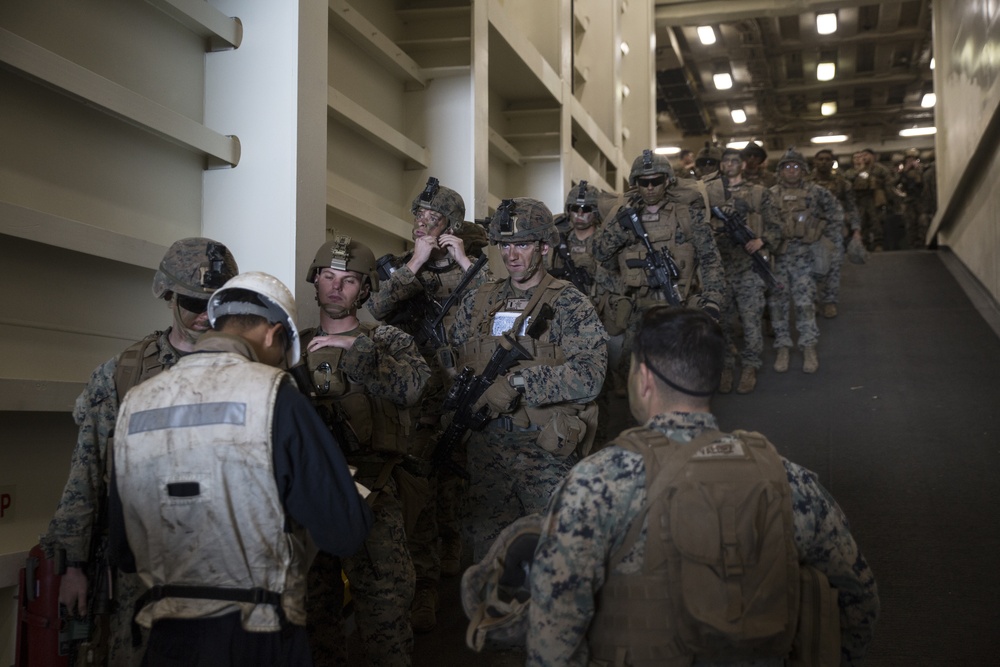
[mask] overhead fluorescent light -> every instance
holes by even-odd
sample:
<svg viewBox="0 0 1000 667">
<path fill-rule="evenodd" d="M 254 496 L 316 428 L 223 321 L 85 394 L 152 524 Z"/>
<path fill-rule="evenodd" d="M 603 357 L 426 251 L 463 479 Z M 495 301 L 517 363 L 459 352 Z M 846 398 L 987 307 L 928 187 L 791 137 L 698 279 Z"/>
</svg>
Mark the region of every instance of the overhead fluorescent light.
<svg viewBox="0 0 1000 667">
<path fill-rule="evenodd" d="M 926 108 L 930 108 L 935 106 L 936 102 L 936 93 L 926 93 L 922 98 L 921 103 L 921 107 Z"/>
<path fill-rule="evenodd" d="M 935 59 L 933 56 L 930 61 L 929 67 L 932 71 L 933 70 L 935 69 Z"/>
<path fill-rule="evenodd" d="M 821 114 L 824 116 L 831 116 L 837 113 L 837 102 L 833 101 L 828 102 L 823 102 L 821 105 Z"/>
<path fill-rule="evenodd" d="M 735 142 L 731 142 L 726 144 L 726 148 L 730 148 L 738 150 L 741 150 L 746 147 L 749 143 L 749 141 L 739 141 Z"/>
<path fill-rule="evenodd" d="M 733 83 L 731 75 L 727 72 L 713 74 L 713 80 L 714 84 L 718 90 L 726 90 L 732 88 Z"/>
<path fill-rule="evenodd" d="M 835 143 L 839 143 L 847 141 L 848 139 L 847 135 L 828 135 L 824 136 L 819 136 L 811 138 L 811 142 L 816 144 Z"/>
<path fill-rule="evenodd" d="M 835 77 L 836 67 L 835 63 L 831 62 L 822 62 L 817 65 L 817 79 L 821 81 L 827 81 L 831 80 Z"/>
<path fill-rule="evenodd" d="M 712 26 L 698 26 L 697 31 L 699 39 L 703 45 L 713 45 L 716 41 L 716 37 L 715 32 Z"/>
<path fill-rule="evenodd" d="M 731 109 L 731 116 L 734 123 L 741 124 L 747 122 L 747 115 L 743 109 Z"/>
<path fill-rule="evenodd" d="M 818 34 L 825 35 L 834 33 L 837 29 L 837 15 L 833 13 L 816 14 L 816 25 Z"/>
<path fill-rule="evenodd" d="M 658 147 L 654 149 L 654 154 L 667 155 L 677 155 L 682 151 L 681 147 L 673 146 L 666 146 L 664 147 Z"/>
<path fill-rule="evenodd" d="M 620 48 L 622 55 L 626 56 L 629 54 L 630 48 L 627 42 L 623 41 L 620 44 Z"/>
<path fill-rule="evenodd" d="M 936 127 L 933 126 L 929 127 L 921 127 L 904 129 L 899 132 L 899 135 L 903 137 L 911 137 L 932 135 L 936 133 Z"/>
</svg>

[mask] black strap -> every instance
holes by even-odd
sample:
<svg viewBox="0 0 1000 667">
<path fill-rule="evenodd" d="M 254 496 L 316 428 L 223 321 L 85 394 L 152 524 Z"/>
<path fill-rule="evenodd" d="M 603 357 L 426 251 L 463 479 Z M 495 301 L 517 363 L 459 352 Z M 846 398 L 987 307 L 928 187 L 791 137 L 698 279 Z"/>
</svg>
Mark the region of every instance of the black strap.
<svg viewBox="0 0 1000 667">
<path fill-rule="evenodd" d="M 135 601 L 132 624 L 132 641 L 134 647 L 139 647 L 141 643 L 141 632 L 135 620 L 138 614 L 147 604 L 167 598 L 182 598 L 215 600 L 256 604 L 270 604 L 276 608 L 282 628 L 286 625 L 286 618 L 281 605 L 281 594 L 258 587 L 244 589 L 203 586 L 165 585 L 158 585 L 149 589 Z"/>
</svg>

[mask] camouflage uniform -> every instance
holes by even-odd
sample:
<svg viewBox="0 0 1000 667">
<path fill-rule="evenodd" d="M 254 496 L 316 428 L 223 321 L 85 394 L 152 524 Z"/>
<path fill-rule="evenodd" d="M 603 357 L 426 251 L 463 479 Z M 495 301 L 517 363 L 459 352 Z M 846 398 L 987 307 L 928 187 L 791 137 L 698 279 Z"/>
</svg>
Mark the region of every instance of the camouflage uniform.
<svg viewBox="0 0 1000 667">
<path fill-rule="evenodd" d="M 342 560 L 349 581 L 358 629 L 369 665 L 410 665 L 412 650 L 412 632 L 409 619 L 409 606 L 414 593 L 415 577 L 412 562 L 407 548 L 402 506 L 398 486 L 400 473 L 394 469 L 403 457 L 388 453 L 374 451 L 366 441 L 343 442 L 343 433 L 362 433 L 366 430 L 354 426 L 341 432 L 341 444 L 349 464 L 359 469 L 354 478 L 373 492 L 369 499 L 375 520 L 364 548 L 352 557 Z M 350 350 L 340 350 L 335 372 L 348 384 L 362 385 L 365 396 L 382 398 L 398 406 L 416 406 L 431 373 L 410 336 L 392 326 L 369 327 L 363 325 L 343 334 L 357 338 Z M 341 650 L 337 645 L 344 638 L 324 629 L 341 624 L 336 588 L 341 575 L 334 559 L 318 557 L 309 574 L 309 624 L 320 631 L 310 636 L 316 665 L 324 664 Z M 324 350 L 304 354 L 306 366 L 316 378 L 319 353 Z M 309 329 L 301 333 L 303 351 L 315 335 L 326 335 L 317 329 Z M 342 414 L 337 416 L 353 422 L 357 415 Z M 324 590 L 331 599 L 321 599 Z"/>
<path fill-rule="evenodd" d="M 907 151 L 906 158 L 918 158 L 908 165 L 905 160 L 903 170 L 899 173 L 896 188 L 900 198 L 900 206 L 905 225 L 907 247 L 911 249 L 923 249 L 926 244 L 925 240 L 929 223 L 929 219 L 924 209 L 923 185 L 923 170 L 919 161 L 919 151 L 912 149 Z"/>
<path fill-rule="evenodd" d="M 69 477 L 54 515 L 42 540 L 43 547 L 50 559 L 59 548 L 65 550 L 67 564 L 79 563 L 81 568 L 90 560 L 92 541 L 95 535 L 107 528 L 94 525 L 97 520 L 106 520 L 101 509 L 107 494 L 106 482 L 108 445 L 113 437 L 120 400 L 116 386 L 115 378 L 121 354 L 110 359 L 94 370 L 86 388 L 76 400 L 73 417 L 79 428 L 77 442 L 73 453 Z M 114 599 L 109 631 L 109 666 L 139 665 L 145 646 L 132 647 L 131 633 L 134 605 L 145 589 L 137 575 L 121 572 L 115 569 L 113 573 Z M 168 341 L 170 329 L 150 335 L 157 360 L 164 370 L 174 365 L 181 356 Z M 93 584 L 93 578 L 88 575 L 88 583 Z"/>
<path fill-rule="evenodd" d="M 114 436 L 119 404 L 130 388 L 174 365 L 183 355 L 170 343 L 171 327 L 162 332 L 156 332 L 137 342 L 93 371 L 87 386 L 76 400 L 73 417 L 79 428 L 68 478 L 58 505 L 41 544 L 50 559 L 59 550 L 65 551 L 67 565 L 85 570 L 88 581 L 88 596 L 93 593 L 97 571 L 103 565 L 91 561 L 96 539 L 105 541 L 108 527 L 105 509 L 109 469 L 108 446 Z M 153 277 L 152 293 L 155 298 L 174 302 L 175 326 L 178 320 L 176 296 L 206 302 L 213 291 L 239 271 L 232 255 L 224 245 L 210 239 L 197 237 L 181 239 L 170 246 Z M 111 615 L 109 620 L 108 665 L 114 667 L 140 664 L 148 631 L 142 630 L 142 644 L 135 648 L 132 641 L 132 618 L 135 603 L 145 589 L 137 576 L 112 569 Z M 102 643 L 95 637 L 91 643 Z"/>
<path fill-rule="evenodd" d="M 416 517 L 407 525 L 408 544 L 416 576 L 417 593 L 413 612 L 422 604 L 421 597 L 423 588 L 433 589 L 428 605 L 437 606 L 437 584 L 442 573 L 442 556 L 445 574 L 457 575 L 461 553 L 461 515 L 467 493 L 467 481 L 448 468 L 433 469 L 426 462 L 438 434 L 445 390 L 455 372 L 453 355 L 449 347 L 439 351 L 429 340 L 419 348 L 432 373 L 419 407 L 420 417 L 414 435 L 414 453 L 425 463 L 411 469 L 427 483 L 427 495 L 403 499 L 405 505 L 413 505 L 407 513 Z M 466 273 L 456 261 L 448 257 L 425 263 L 415 274 L 407 265 L 411 254 L 399 257 L 385 256 L 378 261 L 398 266 L 387 279 L 383 276 L 378 289 L 365 304 L 375 319 L 395 324 L 406 333 L 417 335 L 420 325 L 404 305 L 433 299 L 440 306 L 450 297 Z M 486 244 L 485 230 L 472 223 L 463 223 L 454 233 L 463 239 L 467 251 L 473 257 L 481 255 Z M 465 289 L 470 290 L 490 280 L 489 266 L 484 264 Z M 446 332 L 454 318 L 457 301 L 441 321 Z M 457 463 L 464 464 L 463 452 L 456 452 Z M 429 627 L 416 627 L 420 631 L 429 630 L 434 624 L 427 621 Z M 434 312 L 424 312 L 423 317 L 434 317 Z M 420 623 L 420 615 L 415 613 L 414 624 Z"/>
<path fill-rule="evenodd" d="M 844 211 L 844 220 L 850 234 L 861 229 L 861 225 L 853 190 L 851 185 L 844 176 L 831 172 L 828 177 L 824 177 L 817 170 L 809 175 L 808 180 L 825 188 L 833 194 Z M 839 300 L 839 291 L 841 279 L 841 271 L 844 258 L 844 252 L 839 252 L 834 255 L 829 273 L 818 281 L 819 302 L 823 304 L 837 304 Z"/>
<path fill-rule="evenodd" d="M 844 176 L 851 184 L 855 197 L 864 242 L 868 250 L 882 249 L 884 241 L 884 228 L 889 196 L 888 189 L 893 176 L 886 167 L 876 162 L 869 168 L 852 168 L 846 171 Z"/>
<path fill-rule="evenodd" d="M 726 340 L 725 368 L 734 369 L 737 347 L 735 326 L 738 317 L 742 327 L 743 345 L 740 351 L 742 368 L 761 368 L 764 341 L 762 324 L 765 307 L 767 283 L 753 269 L 753 261 L 741 246 L 736 246 L 727 234 L 721 221 L 712 216 L 709 222 L 712 226 L 725 270 L 728 293 L 720 323 Z M 736 199 L 746 203 L 748 210 L 746 223 L 755 234 L 765 242 L 764 249 L 777 249 L 781 241 L 781 230 L 779 212 L 769 191 L 761 186 L 744 181 L 732 186 L 725 179 L 719 179 L 715 187 L 708 189 L 712 206 L 732 205 Z"/>
<path fill-rule="evenodd" d="M 800 188 L 792 188 L 781 183 L 771 188 L 772 197 L 781 210 L 784 242 L 776 258 L 775 275 L 784 286 L 782 290 L 772 289 L 769 298 L 771 320 L 775 335 L 774 348 L 788 348 L 792 346 L 789 321 L 790 301 L 794 302 L 796 327 L 799 333 L 798 347 L 802 349 L 816 345 L 819 335 L 815 310 L 816 285 L 813 275 L 813 244 L 820 242 L 820 236 L 827 238 L 841 253 L 843 248 L 843 210 L 829 190 L 803 180 Z M 806 211 L 811 221 L 806 227 L 805 236 L 796 227 L 794 216 Z M 815 226 L 821 224 L 821 232 Z M 810 234 L 816 237 L 810 242 Z"/>
<path fill-rule="evenodd" d="M 521 516 L 540 511 L 545 505 L 552 490 L 577 459 L 575 452 L 560 455 L 543 449 L 537 442 L 541 425 L 519 426 L 502 417 L 490 421 L 484 430 L 473 433 L 468 442 L 470 486 L 469 506 L 471 521 L 470 530 L 474 549 L 473 560 L 480 560 L 502 528 Z M 574 287 L 561 281 L 552 281 L 564 285 L 552 304 L 553 316 L 538 341 L 556 346 L 564 362 L 557 365 L 536 365 L 520 369 L 526 385 L 523 400 L 525 407 L 542 409 L 560 404 L 581 406 L 595 399 L 604 381 L 607 358 L 606 344 L 608 337 L 590 301 Z M 548 289 L 544 283 L 525 292 L 515 289 L 506 278 L 484 286 L 464 298 L 451 331 L 451 341 L 459 349 L 468 342 L 491 346 L 489 327 L 494 314 L 504 308 L 510 299 L 529 300 L 540 289 Z M 477 297 L 482 292 L 486 305 L 485 309 L 476 309 Z"/>
<path fill-rule="evenodd" d="M 529 667 L 555 665 L 587 666 L 589 657 L 587 633 L 595 611 L 595 596 L 606 580 L 607 555 L 623 544 L 629 527 L 646 500 L 643 456 L 616 447 L 608 447 L 578 464 L 556 491 L 548 506 L 532 568 L 526 663 Z M 841 615 L 842 665 L 860 665 L 872 636 L 880 605 L 874 576 L 849 531 L 848 522 L 836 502 L 820 484 L 814 473 L 782 458 L 791 488 L 794 537 L 801 561 L 820 569 L 838 590 Z M 667 413 L 654 416 L 646 426 L 680 442 L 689 442 L 708 429 L 717 429 L 716 418 L 710 413 Z M 625 574 L 638 573 L 643 566 L 646 532 L 644 527 L 631 552 L 625 555 L 613 571 Z M 755 667 L 786 664 L 781 659 L 753 661 Z"/>
</svg>

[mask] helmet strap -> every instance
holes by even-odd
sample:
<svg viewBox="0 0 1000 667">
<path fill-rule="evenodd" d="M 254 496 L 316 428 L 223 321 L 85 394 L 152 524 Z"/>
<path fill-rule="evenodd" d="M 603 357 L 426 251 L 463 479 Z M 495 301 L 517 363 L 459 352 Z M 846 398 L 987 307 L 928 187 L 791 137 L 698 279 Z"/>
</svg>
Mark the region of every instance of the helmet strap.
<svg viewBox="0 0 1000 667">
<path fill-rule="evenodd" d="M 173 319 L 173 325 L 174 329 L 184 342 L 190 346 L 194 345 L 200 337 L 202 332 L 189 328 L 184 324 L 183 319 L 180 313 L 176 291 L 171 295 L 170 303 Z"/>
</svg>

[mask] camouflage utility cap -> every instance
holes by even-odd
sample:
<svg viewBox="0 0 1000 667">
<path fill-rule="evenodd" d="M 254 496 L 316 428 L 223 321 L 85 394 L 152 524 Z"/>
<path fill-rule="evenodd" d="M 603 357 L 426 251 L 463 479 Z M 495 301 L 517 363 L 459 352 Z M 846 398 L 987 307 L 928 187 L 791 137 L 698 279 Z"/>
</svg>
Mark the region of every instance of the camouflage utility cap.
<svg viewBox="0 0 1000 667">
<path fill-rule="evenodd" d="M 676 180 L 672 166 L 668 158 L 664 155 L 657 154 L 651 150 L 647 149 L 633 161 L 630 172 L 629 179 L 629 185 L 636 185 L 636 178 L 654 176 L 658 174 L 664 174 L 667 178 L 669 184 L 674 185 Z"/>
<path fill-rule="evenodd" d="M 373 252 L 368 246 L 353 240 L 350 236 L 340 234 L 320 247 L 307 273 L 306 282 L 315 283 L 318 272 L 325 268 L 347 271 L 353 271 L 368 277 L 371 283 L 372 290 L 378 290 L 378 276 L 376 268 L 376 260 Z"/>
<path fill-rule="evenodd" d="M 495 244 L 531 241 L 542 241 L 553 247 L 559 243 L 559 234 L 554 224 L 551 212 L 543 202 L 532 198 L 504 199 L 497 211 L 490 220 L 489 229 L 489 238 L 491 243 Z"/>
<path fill-rule="evenodd" d="M 184 296 L 207 300 L 213 292 L 239 273 L 237 264 L 233 256 L 226 246 L 209 238 L 194 237 L 182 239 L 172 244 L 163 258 L 154 276 L 152 290 L 155 298 L 166 298 L 169 293 L 174 292 Z"/>
<path fill-rule="evenodd" d="M 411 207 L 411 213 L 415 215 L 420 208 L 431 210 L 441 214 L 447 219 L 449 227 L 454 231 L 459 230 L 465 218 L 466 211 L 463 198 L 455 191 L 439 184 L 438 179 L 430 177 L 424 189 L 413 201 Z"/>
</svg>

